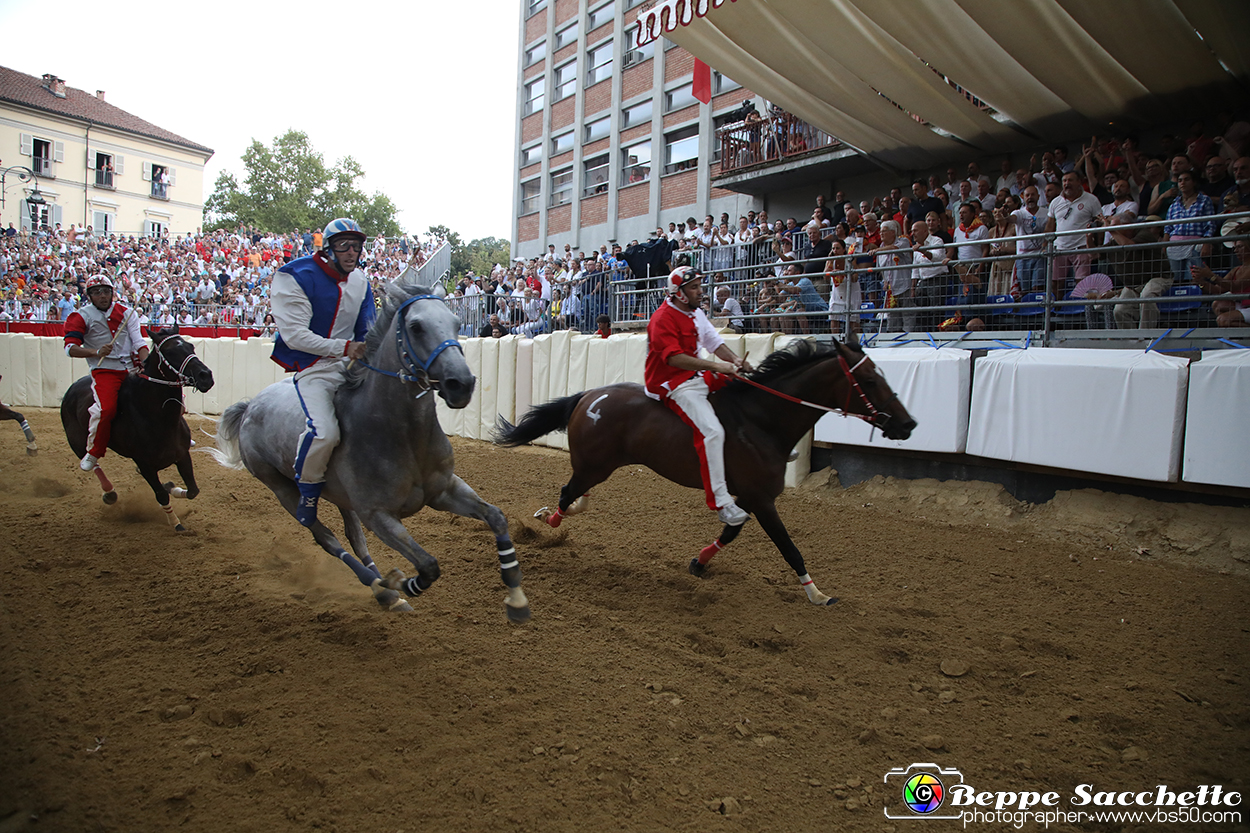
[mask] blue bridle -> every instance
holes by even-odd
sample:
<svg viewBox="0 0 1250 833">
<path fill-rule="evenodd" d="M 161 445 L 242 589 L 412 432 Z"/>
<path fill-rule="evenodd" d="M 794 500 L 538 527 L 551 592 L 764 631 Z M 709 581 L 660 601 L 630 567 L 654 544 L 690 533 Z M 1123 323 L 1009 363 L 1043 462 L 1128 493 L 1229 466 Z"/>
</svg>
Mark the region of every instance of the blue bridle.
<svg viewBox="0 0 1250 833">
<path fill-rule="evenodd" d="M 423 300 L 434 300 L 442 303 L 443 299 L 431 294 L 411 296 L 401 304 L 395 313 L 396 325 L 396 345 L 402 369 L 398 373 L 383 370 L 372 366 L 362 361 L 361 364 L 369 370 L 406 382 L 414 383 L 426 390 L 437 387 L 440 380 L 430 378 L 429 369 L 445 349 L 453 347 L 460 350 L 463 356 L 463 349 L 458 340 L 448 339 L 439 344 L 423 362 L 419 357 L 414 358 L 415 351 L 405 324 L 404 312 L 411 304 Z"/>
</svg>

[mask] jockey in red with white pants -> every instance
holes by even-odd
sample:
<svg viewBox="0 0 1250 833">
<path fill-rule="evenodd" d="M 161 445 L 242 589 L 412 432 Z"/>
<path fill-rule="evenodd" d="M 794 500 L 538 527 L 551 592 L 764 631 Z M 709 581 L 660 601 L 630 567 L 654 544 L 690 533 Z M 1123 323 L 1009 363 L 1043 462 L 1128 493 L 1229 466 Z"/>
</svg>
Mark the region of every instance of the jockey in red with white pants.
<svg viewBox="0 0 1250 833">
<path fill-rule="evenodd" d="M 709 392 L 724 386 L 727 376 L 736 376 L 752 367 L 731 350 L 715 330 L 700 307 L 703 294 L 700 272 L 684 265 L 673 271 L 666 281 L 667 297 L 651 317 L 648 326 L 648 352 L 645 365 L 645 386 L 648 396 L 661 400 L 692 427 L 708 507 L 717 511 L 720 519 L 729 526 L 740 526 L 750 517 L 734 501 L 727 488 L 724 466 L 725 431 L 708 400 Z M 716 358 L 702 359 L 697 355 L 700 347 Z"/>
<path fill-rule="evenodd" d="M 67 355 L 74 358 L 86 358 L 91 371 L 93 402 L 89 410 L 89 423 L 86 453 L 79 464 L 83 471 L 92 472 L 106 452 L 111 432 L 111 422 L 116 414 L 118 393 L 128 374 L 138 370 L 150 352 L 141 332 L 138 316 L 122 303 L 114 301 L 113 284 L 106 275 L 94 275 L 86 281 L 86 293 L 90 302 L 67 316 L 64 326 L 64 342 Z"/>
</svg>

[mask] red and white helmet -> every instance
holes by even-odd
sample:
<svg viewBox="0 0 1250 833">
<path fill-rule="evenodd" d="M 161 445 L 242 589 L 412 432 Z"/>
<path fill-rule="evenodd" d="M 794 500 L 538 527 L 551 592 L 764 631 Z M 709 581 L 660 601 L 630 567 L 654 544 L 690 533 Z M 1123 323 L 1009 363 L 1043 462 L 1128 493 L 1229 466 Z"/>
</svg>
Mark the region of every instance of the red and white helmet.
<svg viewBox="0 0 1250 833">
<path fill-rule="evenodd" d="M 100 287 L 106 287 L 113 291 L 114 285 L 109 277 L 103 274 L 95 274 L 88 278 L 85 285 L 85 291 L 89 293 L 93 288 Z"/>
<path fill-rule="evenodd" d="M 700 280 L 703 274 L 693 267 L 687 266 L 681 266 L 671 272 L 668 279 L 666 287 L 668 295 L 673 296 L 681 295 L 683 288 L 688 284 Z"/>
</svg>

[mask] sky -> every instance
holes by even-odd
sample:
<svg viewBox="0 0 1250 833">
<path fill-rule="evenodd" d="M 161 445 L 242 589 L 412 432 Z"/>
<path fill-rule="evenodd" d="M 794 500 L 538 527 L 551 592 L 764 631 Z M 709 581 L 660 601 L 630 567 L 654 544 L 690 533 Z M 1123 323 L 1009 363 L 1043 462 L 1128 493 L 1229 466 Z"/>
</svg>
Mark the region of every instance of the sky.
<svg viewBox="0 0 1250 833">
<path fill-rule="evenodd" d="M 466 240 L 491 236 L 508 240 L 511 229 L 520 0 L 477 0 L 471 3 L 399 2 L 375 0 L 284 2 L 217 0 L 211 4 L 115 2 L 0 0 L 0 30 L 6 34 L 0 65 L 38 77 L 48 72 L 89 93 L 104 89 L 109 103 L 216 152 L 204 170 L 205 199 L 223 169 L 243 180 L 242 154 L 254 138 L 268 145 L 291 128 L 304 131 L 329 165 L 349 154 L 364 167 L 363 191 L 384 193 L 399 207 L 399 225 L 412 234 L 443 224 Z"/>
</svg>

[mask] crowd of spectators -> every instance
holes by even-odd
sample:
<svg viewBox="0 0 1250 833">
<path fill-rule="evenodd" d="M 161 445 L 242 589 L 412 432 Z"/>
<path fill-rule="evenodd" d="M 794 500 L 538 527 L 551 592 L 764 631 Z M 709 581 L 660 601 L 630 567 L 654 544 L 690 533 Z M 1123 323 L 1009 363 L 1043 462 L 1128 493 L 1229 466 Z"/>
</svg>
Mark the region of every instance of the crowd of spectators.
<svg viewBox="0 0 1250 833">
<path fill-rule="evenodd" d="M 675 220 L 654 230 L 647 242 L 631 241 L 624 249 L 608 243 L 589 256 L 548 246 L 548 254 L 488 279 L 481 292 L 516 292 L 518 271 L 526 275 L 536 298 L 553 306 L 576 294 L 587 269 L 609 273 L 625 293 L 684 262 L 701 267 L 718 287 L 711 311 L 739 330 L 817 332 L 858 327 L 868 304 L 871 320 L 892 331 L 982 327 L 980 310 L 925 312 L 926 307 L 972 305 L 1048 292 L 1051 298 L 1106 301 L 1087 310 L 1089 326 L 1155 327 L 1159 316 L 1154 304 L 1114 302 L 1163 295 L 1173 285 L 1194 284 L 1196 273 L 1223 276 L 1238 263 L 1234 237 L 1250 233 L 1246 218 L 1218 221 L 1193 219 L 1250 211 L 1250 123 L 1223 112 L 1212 132 L 1201 122 L 1192 125 L 1187 138 L 1164 135 L 1156 146 L 1143 150 L 1135 137 L 1093 137 L 1076 152 L 1061 144 L 1024 160 L 1002 159 L 996 177 L 981 171 L 977 161 L 957 166 L 856 202 L 839 190 L 829 199 L 817 194 L 810 217 L 771 218 L 766 211 Z M 508 309 L 518 333 L 532 330 L 512 306 Z M 1046 232 L 1059 232 L 1051 252 L 1042 236 Z M 614 320 L 630 317 L 628 305 L 615 311 Z M 1154 228 L 1117 228 L 1156 221 Z M 1233 316 L 1220 316 L 1228 327 L 1236 323 Z"/>
<path fill-rule="evenodd" d="M 44 228 L 31 232 L 10 226 L 0 234 L 0 321 L 60 321 L 85 302 L 83 287 L 90 276 L 103 273 L 112 279 L 118 299 L 135 308 L 144 324 L 176 323 L 186 326 L 247 328 L 273 335 L 269 296 L 272 275 L 283 263 L 316 250 L 320 245 L 320 230 L 306 229 L 277 234 L 242 226 L 230 232 L 221 229 L 205 234 L 149 236 L 96 234 L 92 227 Z M 398 276 L 409 263 L 419 266 L 443 241 L 431 239 L 421 241 L 405 236 L 389 239 L 379 235 L 367 244 L 363 266 L 378 290 L 381 284 Z"/>
</svg>

